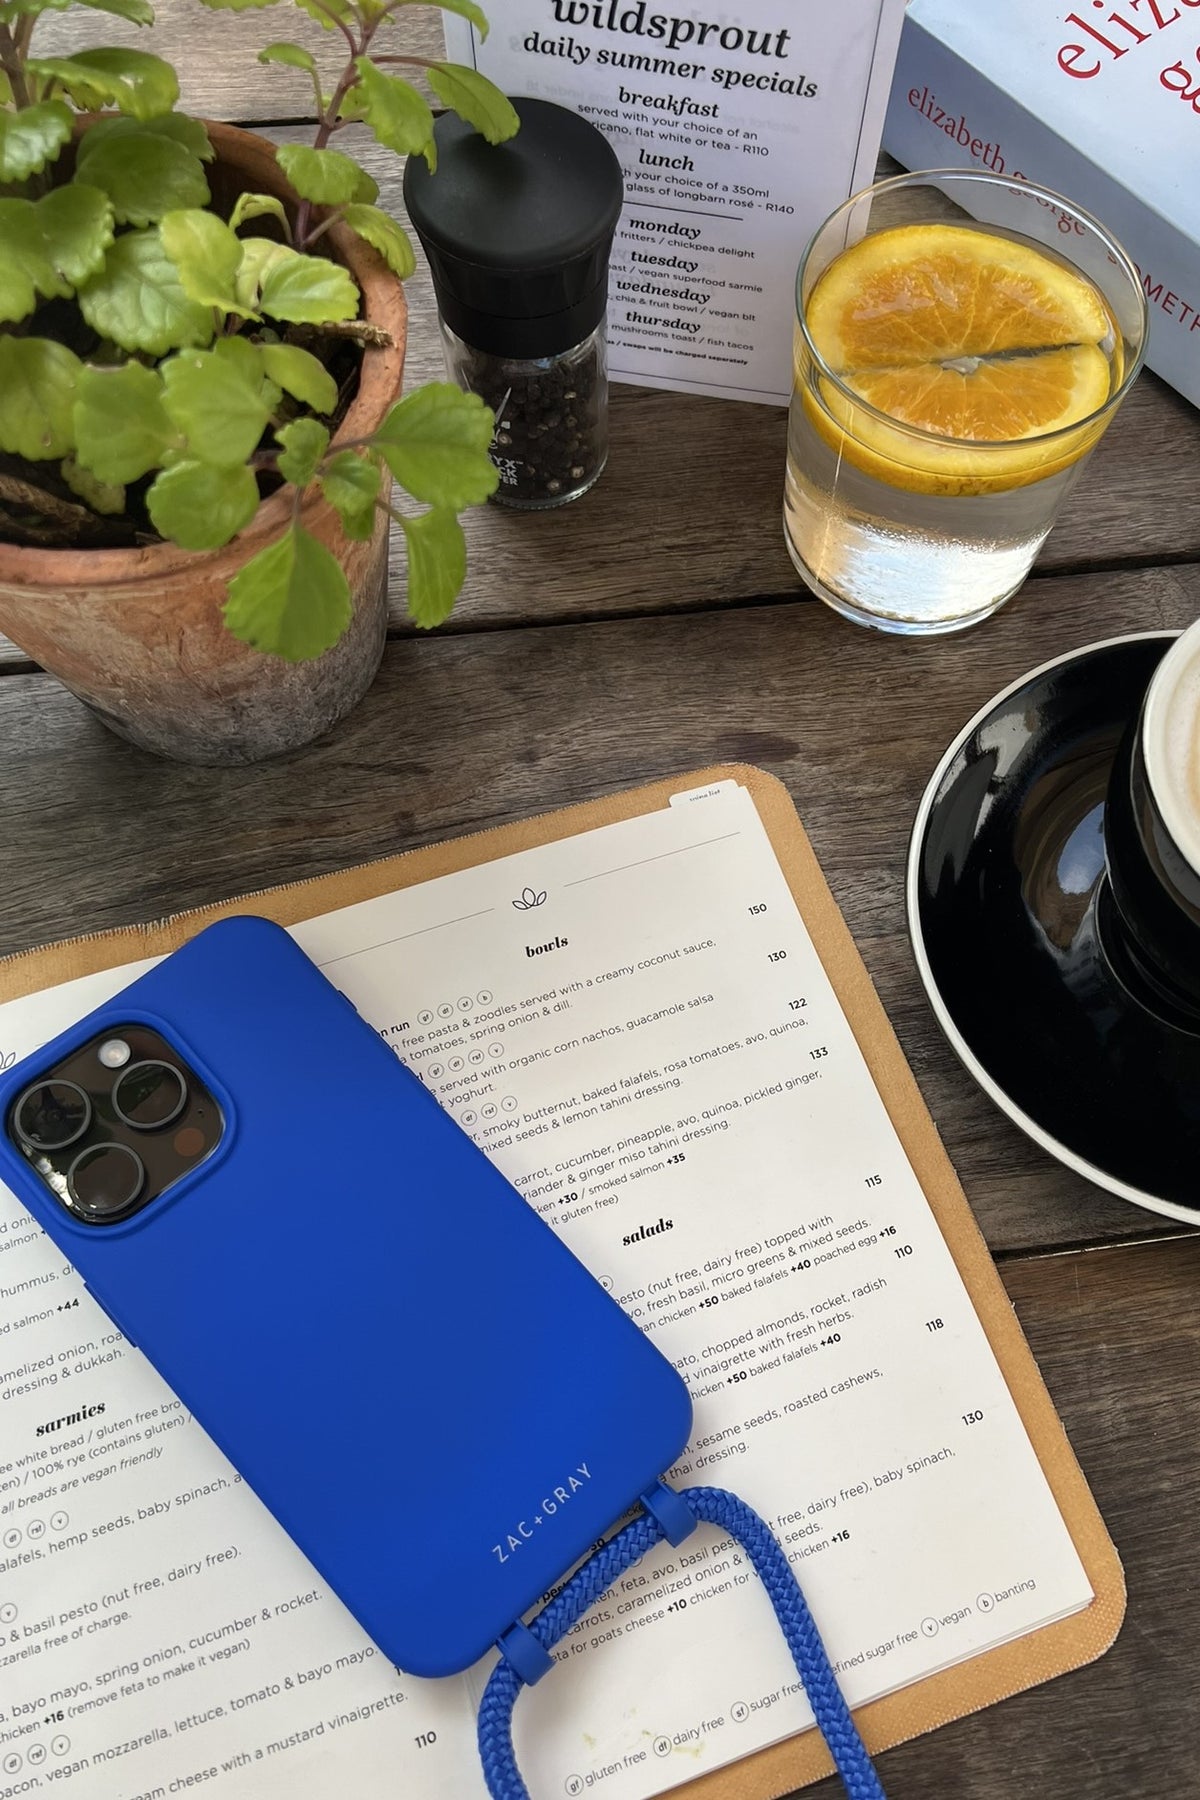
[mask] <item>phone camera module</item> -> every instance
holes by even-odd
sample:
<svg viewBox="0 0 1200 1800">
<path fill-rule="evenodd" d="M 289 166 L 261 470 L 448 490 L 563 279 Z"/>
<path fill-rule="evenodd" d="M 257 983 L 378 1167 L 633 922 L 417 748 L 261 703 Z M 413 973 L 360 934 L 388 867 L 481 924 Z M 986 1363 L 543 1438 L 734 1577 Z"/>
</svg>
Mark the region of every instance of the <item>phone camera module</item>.
<svg viewBox="0 0 1200 1800">
<path fill-rule="evenodd" d="M 118 1218 L 126 1212 L 138 1198 L 145 1180 L 145 1169 L 140 1157 L 131 1148 L 112 1142 L 89 1145 L 76 1156 L 67 1172 L 67 1189 L 74 1209 L 78 1215 L 90 1222 L 103 1224 Z"/>
<path fill-rule="evenodd" d="M 143 1060 L 129 1065 L 118 1078 L 112 1090 L 112 1105 L 119 1118 L 138 1131 L 153 1131 L 163 1128 L 178 1117 L 187 1103 L 188 1089 L 181 1072 L 169 1063 L 155 1060 Z"/>
<path fill-rule="evenodd" d="M 82 1088 L 72 1081 L 55 1079 L 41 1082 L 26 1091 L 17 1102 L 13 1117 L 16 1130 L 26 1145 L 33 1150 L 50 1151 L 64 1148 L 83 1136 L 92 1118 L 91 1102 Z"/>
<path fill-rule="evenodd" d="M 85 1228 L 123 1227 L 195 1172 L 220 1144 L 226 1127 L 220 1104 L 185 1056 L 157 1029 L 142 1022 L 109 1020 L 107 1029 L 68 1049 L 52 1067 L 43 1066 L 40 1078 L 20 1086 L 11 1108 L 0 1108 L 0 1129 L 13 1141 L 55 1203 Z"/>
</svg>

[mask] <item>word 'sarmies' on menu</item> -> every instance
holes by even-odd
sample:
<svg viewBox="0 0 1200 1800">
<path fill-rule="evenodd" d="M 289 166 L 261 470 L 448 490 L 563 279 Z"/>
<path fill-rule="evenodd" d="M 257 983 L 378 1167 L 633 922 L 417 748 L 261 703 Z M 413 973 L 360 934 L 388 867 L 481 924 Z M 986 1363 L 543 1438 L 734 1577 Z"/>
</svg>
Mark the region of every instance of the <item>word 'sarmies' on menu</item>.
<svg viewBox="0 0 1200 1800">
<path fill-rule="evenodd" d="M 771 1521 L 796 1566 L 852 1705 L 886 1695 L 1090 1607 L 1094 1591 L 1046 1476 L 1053 1456 L 1071 1467 L 1056 1491 L 1088 1499 L 999 1291 L 988 1290 L 1003 1371 L 797 905 L 751 792 L 732 778 L 661 798 L 650 810 L 397 889 L 293 925 L 294 936 L 684 1373 L 696 1401 L 695 1436 L 670 1478 L 732 1487 Z M 151 1800 L 197 1790 L 231 1800 L 276 1800 L 352 1787 L 361 1800 L 481 1795 L 472 1710 L 487 1668 L 452 1682 L 413 1680 L 388 1665 L 136 1350 L 120 1337 L 30 1218 L 0 1189 L 0 1796 L 57 1790 L 91 1800 Z M 765 1600 L 732 1542 L 700 1532 L 677 1552 L 665 1546 L 626 1576 L 560 1646 L 556 1671 L 521 1703 L 517 1750 L 534 1793 L 641 1800 L 805 1730 L 812 1722 Z M 145 962 L 90 974 L 0 1007 L 0 1057 L 23 1055 L 148 966 Z M 1019 1390 L 1041 1418 L 1041 1461 L 1012 1395 Z M 823 943 L 842 929 L 822 887 Z"/>
</svg>

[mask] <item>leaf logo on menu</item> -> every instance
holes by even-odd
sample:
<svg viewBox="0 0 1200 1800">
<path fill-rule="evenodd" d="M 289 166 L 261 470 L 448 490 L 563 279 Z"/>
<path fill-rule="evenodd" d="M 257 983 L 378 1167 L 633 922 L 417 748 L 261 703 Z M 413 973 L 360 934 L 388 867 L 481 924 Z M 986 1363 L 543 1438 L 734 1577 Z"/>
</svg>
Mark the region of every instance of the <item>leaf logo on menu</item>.
<svg viewBox="0 0 1200 1800">
<path fill-rule="evenodd" d="M 533 909 L 545 903 L 547 896 L 547 890 L 537 891 L 527 885 L 520 896 L 512 900 L 511 904 L 515 909 L 523 911 Z"/>
</svg>

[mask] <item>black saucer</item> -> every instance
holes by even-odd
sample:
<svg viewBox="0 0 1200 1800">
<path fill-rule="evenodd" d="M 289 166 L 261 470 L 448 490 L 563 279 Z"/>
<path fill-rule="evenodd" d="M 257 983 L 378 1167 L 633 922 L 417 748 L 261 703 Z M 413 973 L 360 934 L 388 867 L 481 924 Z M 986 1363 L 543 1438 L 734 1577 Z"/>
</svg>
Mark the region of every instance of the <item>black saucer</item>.
<svg viewBox="0 0 1200 1800">
<path fill-rule="evenodd" d="M 1050 1153 L 1103 1188 L 1158 1213 L 1189 1222 L 1200 1220 L 1200 1035 L 1175 1023 L 1126 967 L 1112 923 L 1103 854 L 1103 804 L 1111 764 L 1124 729 L 1136 712 L 1156 665 L 1177 633 L 1158 632 L 1099 643 L 1043 666 L 1002 692 L 971 721 L 943 757 L 918 808 L 907 865 L 909 925 L 919 970 L 939 1022 L 970 1073 L 1017 1125 Z"/>
</svg>

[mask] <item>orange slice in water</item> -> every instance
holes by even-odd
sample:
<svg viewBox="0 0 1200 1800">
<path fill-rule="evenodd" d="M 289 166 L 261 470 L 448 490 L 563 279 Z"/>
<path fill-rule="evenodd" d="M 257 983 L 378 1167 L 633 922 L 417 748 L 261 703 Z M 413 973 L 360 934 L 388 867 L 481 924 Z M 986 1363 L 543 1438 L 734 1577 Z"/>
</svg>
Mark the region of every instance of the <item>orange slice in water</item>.
<svg viewBox="0 0 1200 1800">
<path fill-rule="evenodd" d="M 1106 421 L 1084 423 L 1107 402 L 1116 380 L 1118 334 L 1099 292 L 1085 278 L 1026 244 L 967 227 L 935 224 L 895 228 L 865 238 L 831 263 L 810 294 L 805 316 L 812 341 L 847 388 L 900 425 L 895 429 L 825 379 L 796 374 L 810 419 L 837 453 L 891 485 L 926 493 L 978 493 L 1025 485 L 1068 467 L 1096 442 Z M 903 429 L 906 425 L 937 436 L 922 439 Z"/>
</svg>

